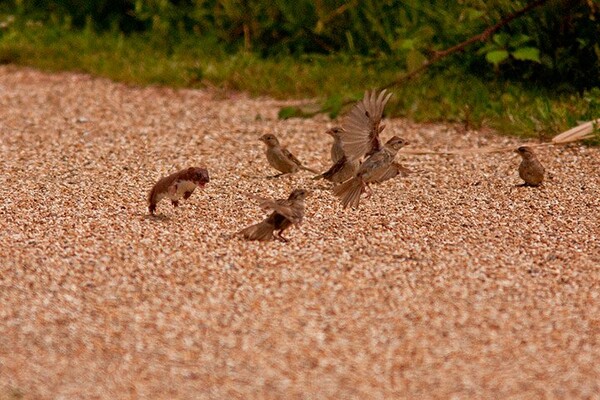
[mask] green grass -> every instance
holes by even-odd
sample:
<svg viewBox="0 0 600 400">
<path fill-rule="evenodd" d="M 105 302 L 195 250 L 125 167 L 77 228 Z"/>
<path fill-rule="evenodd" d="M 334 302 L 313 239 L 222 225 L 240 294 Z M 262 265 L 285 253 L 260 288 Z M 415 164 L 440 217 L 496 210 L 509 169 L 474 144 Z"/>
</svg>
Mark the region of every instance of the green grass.
<svg viewBox="0 0 600 400">
<path fill-rule="evenodd" d="M 141 35 L 126 36 L 120 33 L 98 33 L 88 29 L 78 31 L 55 25 L 43 25 L 38 23 L 16 24 L 0 30 L 0 62 L 31 66 L 50 71 L 81 71 L 123 82 L 142 85 L 155 84 L 179 87 L 201 87 L 209 85 L 224 89 L 244 90 L 254 95 L 268 95 L 280 98 L 317 98 L 335 112 L 344 100 L 358 99 L 365 89 L 378 87 L 393 80 L 404 72 L 394 60 L 381 57 L 375 59 L 343 55 L 327 56 L 308 55 L 300 57 L 282 56 L 266 59 L 244 51 L 228 53 L 213 40 L 187 36 L 173 43 L 155 36 Z M 446 121 L 462 123 L 471 127 L 489 126 L 503 133 L 529 137 L 547 138 L 574 125 L 578 122 L 600 117 L 600 89 L 594 89 L 582 94 L 564 93 L 523 84 L 475 76 L 458 67 L 460 60 L 460 56 L 436 67 L 410 82 L 394 88 L 395 95 L 389 107 L 390 115 L 409 117 L 417 121 Z"/>
</svg>

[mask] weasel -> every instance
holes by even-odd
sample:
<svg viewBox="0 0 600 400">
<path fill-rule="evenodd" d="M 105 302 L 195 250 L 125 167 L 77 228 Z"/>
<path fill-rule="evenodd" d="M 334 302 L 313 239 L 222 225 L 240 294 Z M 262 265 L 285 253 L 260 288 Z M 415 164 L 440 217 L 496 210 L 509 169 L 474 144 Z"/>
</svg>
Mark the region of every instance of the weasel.
<svg viewBox="0 0 600 400">
<path fill-rule="evenodd" d="M 202 187 L 210 181 L 209 175 L 207 169 L 196 167 L 191 167 L 174 173 L 168 176 L 161 178 L 153 187 L 149 193 L 148 198 L 148 209 L 150 214 L 154 214 L 157 205 L 162 199 L 166 197 L 170 199 L 173 206 L 176 207 L 179 205 L 179 200 L 183 198 L 187 200 L 198 186 Z"/>
</svg>

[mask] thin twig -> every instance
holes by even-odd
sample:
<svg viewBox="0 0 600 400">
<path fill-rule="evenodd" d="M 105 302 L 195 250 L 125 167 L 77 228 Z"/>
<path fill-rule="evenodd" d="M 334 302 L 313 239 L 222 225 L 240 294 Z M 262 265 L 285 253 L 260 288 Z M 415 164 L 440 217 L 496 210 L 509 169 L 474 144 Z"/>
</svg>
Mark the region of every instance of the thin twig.
<svg viewBox="0 0 600 400">
<path fill-rule="evenodd" d="M 446 57 L 455 53 L 463 50 L 468 46 L 476 42 L 484 42 L 494 33 L 515 19 L 525 14 L 533 9 L 545 4 L 548 0 L 537 0 L 528 4 L 528 5 L 504 18 L 496 24 L 487 28 L 482 32 L 454 46 L 444 50 L 435 52 L 434 56 L 425 62 L 418 68 L 379 88 L 381 90 L 392 87 L 411 79 L 413 77 L 426 69 L 433 64 Z"/>
<path fill-rule="evenodd" d="M 435 52 L 434 56 L 425 62 L 418 68 L 379 88 L 379 91 L 398 85 L 412 78 L 433 64 L 455 53 L 463 50 L 468 46 L 476 42 L 482 42 L 486 40 L 497 31 L 515 19 L 525 14 L 533 9 L 545 4 L 548 0 L 536 0 L 519 10 L 507 16 L 497 23 L 487 28 L 482 32 L 458 44 L 444 50 Z M 318 114 L 329 112 L 334 108 L 330 106 L 319 109 L 316 111 L 305 113 L 304 117 L 312 117 Z M 349 99 L 343 102 L 341 106 L 346 106 L 355 102 L 355 100 Z"/>
</svg>

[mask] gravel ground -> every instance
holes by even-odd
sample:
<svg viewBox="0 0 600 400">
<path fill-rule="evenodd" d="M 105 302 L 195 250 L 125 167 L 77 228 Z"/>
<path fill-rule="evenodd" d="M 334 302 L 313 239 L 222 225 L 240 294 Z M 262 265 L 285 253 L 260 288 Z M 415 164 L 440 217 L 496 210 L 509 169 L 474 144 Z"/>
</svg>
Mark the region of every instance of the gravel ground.
<svg viewBox="0 0 600 400">
<path fill-rule="evenodd" d="M 577 145 L 541 148 L 537 153 L 549 173 L 541 188 L 517 188 L 519 155 L 400 156 L 414 174 L 379 185 L 358 210 L 342 210 L 326 182 L 315 182 L 304 172 L 272 181 L 258 135 L 275 132 L 305 164 L 322 170 L 328 165 L 330 138 L 323 132 L 334 123 L 326 118 L 277 120 L 278 107 L 290 103 L 226 92 L 133 87 L 79 74 L 46 74 L 31 69 L 1 66 L 0 79 L 0 399 L 143 398 L 159 399 L 240 398 L 600 398 L 600 195 L 600 149 Z M 244 193 L 284 198 L 295 187 L 313 188 L 303 226 L 288 231 L 289 244 L 244 242 L 229 235 L 266 215 Z M 520 140 L 453 126 L 416 124 L 405 120 L 389 120 L 383 136 L 404 135 L 416 147 L 436 150 L 518 144 Z M 207 165 L 212 182 L 177 209 L 160 202 L 156 219 L 146 215 L 146 193 L 159 177 L 189 165 Z"/>
</svg>

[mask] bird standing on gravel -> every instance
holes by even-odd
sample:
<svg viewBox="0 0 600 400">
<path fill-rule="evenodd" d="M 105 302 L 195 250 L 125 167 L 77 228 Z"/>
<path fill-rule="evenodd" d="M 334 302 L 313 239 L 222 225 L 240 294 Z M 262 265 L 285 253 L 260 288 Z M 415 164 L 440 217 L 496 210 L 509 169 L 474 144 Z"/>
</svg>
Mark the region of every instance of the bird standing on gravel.
<svg viewBox="0 0 600 400">
<path fill-rule="evenodd" d="M 314 177 L 313 180 L 321 179 L 325 179 L 335 183 L 340 183 L 354 176 L 354 174 L 358 167 L 358 161 L 349 161 L 344 152 L 341 137 L 341 133 L 343 132 L 343 128 L 339 127 L 335 127 L 326 131 L 326 133 L 332 136 L 334 140 L 331 149 L 331 158 L 333 165 L 325 172 Z"/>
<path fill-rule="evenodd" d="M 301 223 L 304 215 L 304 201 L 309 193 L 306 189 L 294 189 L 287 199 L 272 200 L 270 199 L 255 197 L 260 203 L 261 208 L 266 209 L 272 209 L 273 211 L 264 221 L 246 228 L 236 233 L 241 235 L 248 240 L 270 241 L 276 239 L 285 242 L 289 241 L 281 235 L 283 232 L 292 225 Z M 274 231 L 278 231 L 277 235 Z"/>
<path fill-rule="evenodd" d="M 518 186 L 537 186 L 541 184 L 544 177 L 545 169 L 538 159 L 533 151 L 533 149 L 527 146 L 522 146 L 515 150 L 522 158 L 518 171 L 519 171 L 519 175 L 525 182 Z"/>
<path fill-rule="evenodd" d="M 198 186 L 202 187 L 210 181 L 209 175 L 207 169 L 196 167 L 191 167 L 174 173 L 168 176 L 161 178 L 153 187 L 149 193 L 148 198 L 148 207 L 150 214 L 154 214 L 157 205 L 164 197 L 168 197 L 175 208 L 179 205 L 179 200 L 183 198 L 187 200 Z"/>
<path fill-rule="evenodd" d="M 366 91 L 362 100 L 357 103 L 346 117 L 343 124 L 343 130 L 340 135 L 345 155 L 350 162 L 357 162 L 364 157 L 366 158 L 352 178 L 334 188 L 334 194 L 340 198 L 344 207 L 358 207 L 361 194 L 367 190 L 369 183 L 381 183 L 394 177 L 401 173 L 405 174 L 408 170 L 393 161 L 399 149 L 408 144 L 406 140 L 396 136 L 393 137 L 383 146 L 379 136 L 386 126 L 381 123 L 383 111 L 392 94 L 383 90 L 378 94 L 374 91 Z"/>
<path fill-rule="evenodd" d="M 271 177 L 278 177 L 283 175 L 297 172 L 300 170 L 306 170 L 317 174 L 317 171 L 304 166 L 291 152 L 281 145 L 276 137 L 271 134 L 265 134 L 258 139 L 266 144 L 266 156 L 269 163 L 272 167 L 281 173 Z"/>
</svg>

